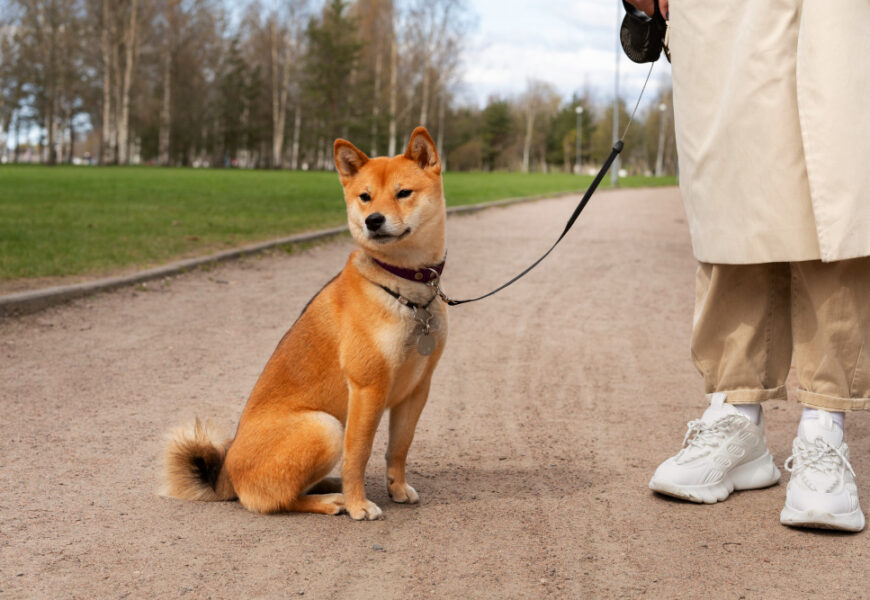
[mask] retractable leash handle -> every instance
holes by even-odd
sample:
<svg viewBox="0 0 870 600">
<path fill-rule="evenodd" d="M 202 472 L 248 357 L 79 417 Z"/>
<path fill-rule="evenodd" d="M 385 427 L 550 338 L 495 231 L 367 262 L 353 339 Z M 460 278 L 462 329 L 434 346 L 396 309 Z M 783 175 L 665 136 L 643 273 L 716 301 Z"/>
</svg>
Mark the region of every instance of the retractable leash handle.
<svg viewBox="0 0 870 600">
<path fill-rule="evenodd" d="M 628 132 L 638 108 L 650 78 L 655 63 L 652 62 L 641 91 L 622 136 L 614 144 L 611 152 L 569 219 L 562 233 L 551 247 L 539 258 L 523 271 L 507 282 L 494 290 L 476 298 L 461 300 L 450 298 L 440 287 L 440 274 L 434 269 L 429 269 L 433 274 L 433 278 L 426 284 L 433 288 L 444 302 L 450 306 L 456 306 L 485 299 L 505 289 L 526 275 L 550 255 L 571 229 L 582 212 L 588 204 L 592 196 L 617 157 L 622 151 L 624 147 L 624 140 Z"/>
</svg>

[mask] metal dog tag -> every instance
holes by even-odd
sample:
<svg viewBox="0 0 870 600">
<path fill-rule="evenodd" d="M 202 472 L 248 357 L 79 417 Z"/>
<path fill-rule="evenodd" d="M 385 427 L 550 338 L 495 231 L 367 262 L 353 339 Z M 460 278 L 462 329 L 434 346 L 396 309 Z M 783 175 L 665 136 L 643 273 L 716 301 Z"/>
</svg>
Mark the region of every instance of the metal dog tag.
<svg viewBox="0 0 870 600">
<path fill-rule="evenodd" d="M 429 356 L 434 352 L 436 345 L 436 341 L 434 336 L 430 334 L 422 334 L 418 337 L 417 344 L 418 353 L 423 356 Z"/>
</svg>

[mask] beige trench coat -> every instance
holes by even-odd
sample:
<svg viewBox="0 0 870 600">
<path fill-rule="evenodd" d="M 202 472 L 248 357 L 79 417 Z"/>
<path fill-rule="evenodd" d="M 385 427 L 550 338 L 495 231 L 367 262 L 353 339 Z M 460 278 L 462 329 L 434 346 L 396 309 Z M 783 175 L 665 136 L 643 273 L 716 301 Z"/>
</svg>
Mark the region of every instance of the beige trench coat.
<svg viewBox="0 0 870 600">
<path fill-rule="evenodd" d="M 681 184 L 696 259 L 712 263 L 743 264 L 820 259 L 827 262 L 870 255 L 870 0 L 670 0 L 670 17 L 675 119 Z"/>
</svg>

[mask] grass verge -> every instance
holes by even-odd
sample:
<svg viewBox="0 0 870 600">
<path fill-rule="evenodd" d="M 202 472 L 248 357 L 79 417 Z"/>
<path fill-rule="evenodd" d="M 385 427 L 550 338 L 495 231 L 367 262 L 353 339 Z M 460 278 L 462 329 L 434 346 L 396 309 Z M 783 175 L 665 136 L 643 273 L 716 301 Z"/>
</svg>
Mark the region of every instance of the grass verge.
<svg viewBox="0 0 870 600">
<path fill-rule="evenodd" d="M 0 284 L 14 280 L 108 273 L 126 268 L 152 266 L 180 258 L 204 254 L 249 243 L 342 224 L 345 219 L 345 209 L 336 174 L 308 172 L 77 167 L 4 166 L 0 168 Z M 592 181 L 590 176 L 504 173 L 446 173 L 444 182 L 449 206 L 473 204 L 495 200 L 582 190 Z M 625 187 L 675 184 L 674 178 L 624 178 L 621 183 Z"/>
</svg>

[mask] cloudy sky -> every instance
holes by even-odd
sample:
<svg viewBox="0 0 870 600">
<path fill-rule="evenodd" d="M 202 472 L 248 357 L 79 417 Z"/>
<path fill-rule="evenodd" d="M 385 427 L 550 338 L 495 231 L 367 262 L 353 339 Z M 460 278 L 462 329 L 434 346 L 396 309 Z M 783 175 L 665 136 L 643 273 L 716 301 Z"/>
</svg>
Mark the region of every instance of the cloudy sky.
<svg viewBox="0 0 870 600">
<path fill-rule="evenodd" d="M 621 4 L 613 0 L 469 0 L 478 17 L 465 70 L 465 95 L 469 101 L 481 104 L 491 95 L 509 96 L 521 92 L 530 78 L 551 82 L 565 98 L 588 86 L 602 102 L 613 98 L 618 23 L 624 14 Z M 620 96 L 633 99 L 638 95 L 649 66 L 637 65 L 621 54 L 620 63 Z M 657 87 L 670 85 L 670 68 L 663 58 L 656 64 L 647 98 L 654 96 Z"/>
</svg>

